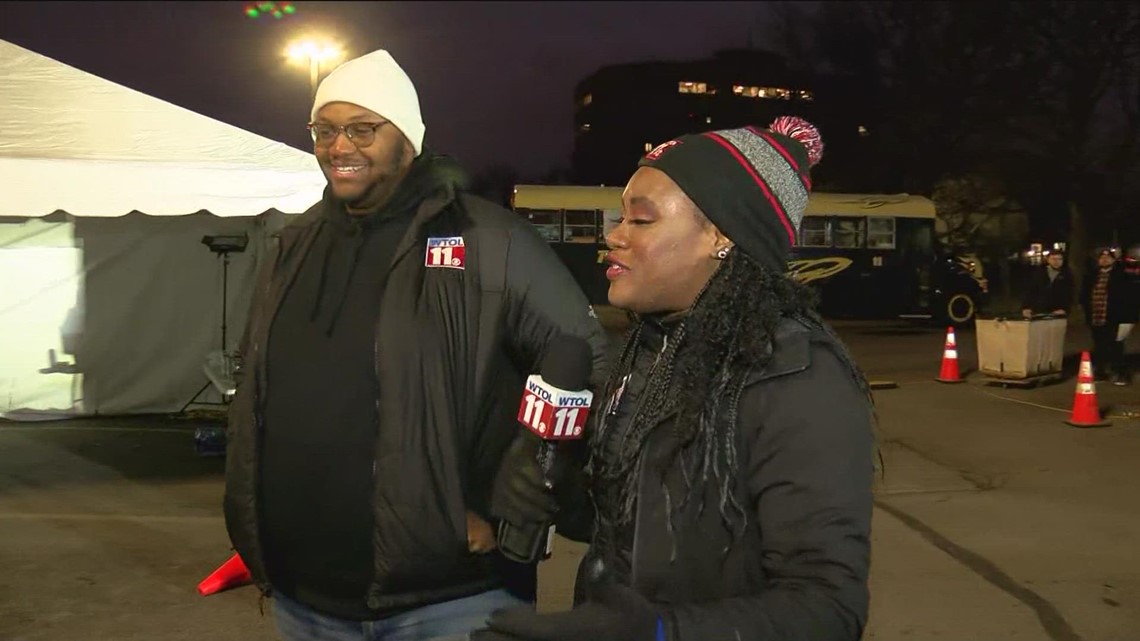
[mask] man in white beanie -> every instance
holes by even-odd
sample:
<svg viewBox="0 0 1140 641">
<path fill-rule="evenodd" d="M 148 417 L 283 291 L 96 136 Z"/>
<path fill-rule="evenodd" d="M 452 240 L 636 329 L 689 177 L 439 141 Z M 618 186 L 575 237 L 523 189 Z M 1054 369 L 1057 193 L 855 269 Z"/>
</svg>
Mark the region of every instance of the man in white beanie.
<svg viewBox="0 0 1140 641">
<path fill-rule="evenodd" d="M 596 372 L 602 372 L 605 337 L 579 286 L 535 230 L 519 216 L 464 192 L 462 175 L 451 160 L 424 150 L 425 129 L 414 84 L 386 51 L 377 51 L 338 66 L 318 87 L 309 126 L 317 159 L 329 182 L 323 200 L 284 229 L 260 273 L 242 346 L 243 378 L 230 409 L 225 505 L 229 537 L 264 595 L 272 595 L 278 630 L 286 640 L 460 639 L 484 624 L 491 611 L 534 598 L 534 566 L 513 566 L 497 550 L 488 497 L 505 451 L 520 434 L 515 418 L 526 375 L 534 373 L 551 340 L 566 333 L 589 341 Z M 521 590 L 510 590 L 511 569 L 525 568 Z"/>
</svg>

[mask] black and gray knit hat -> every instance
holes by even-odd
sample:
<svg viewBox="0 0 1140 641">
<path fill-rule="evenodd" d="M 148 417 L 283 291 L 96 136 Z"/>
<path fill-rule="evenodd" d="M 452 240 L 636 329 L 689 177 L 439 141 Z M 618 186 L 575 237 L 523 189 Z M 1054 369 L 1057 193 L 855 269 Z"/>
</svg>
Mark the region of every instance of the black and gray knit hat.
<svg viewBox="0 0 1140 641">
<path fill-rule="evenodd" d="M 638 164 L 662 170 L 677 184 L 711 221 L 742 251 L 759 264 L 779 272 L 784 272 L 811 192 L 810 170 L 822 157 L 823 145 L 818 130 L 804 119 L 784 115 L 775 120 L 767 130 L 751 127 L 686 135 L 662 144 L 647 154 Z"/>
</svg>

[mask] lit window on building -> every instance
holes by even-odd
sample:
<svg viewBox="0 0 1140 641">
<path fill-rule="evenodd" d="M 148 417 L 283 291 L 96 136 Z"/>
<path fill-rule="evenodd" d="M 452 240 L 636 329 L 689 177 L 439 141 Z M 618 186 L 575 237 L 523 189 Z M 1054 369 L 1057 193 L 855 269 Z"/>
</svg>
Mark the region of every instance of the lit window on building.
<svg viewBox="0 0 1140 641">
<path fill-rule="evenodd" d="M 706 124 L 711 124 L 712 122 L 711 116 L 706 116 L 705 121 Z"/>
<path fill-rule="evenodd" d="M 646 142 L 644 145 L 644 151 L 647 153 L 651 151 L 652 151 L 653 147 L 652 143 Z"/>
<path fill-rule="evenodd" d="M 678 87 L 678 92 L 683 93 L 696 94 L 715 93 L 715 90 L 710 92 L 707 83 L 702 82 L 680 81 Z"/>
<path fill-rule="evenodd" d="M 591 104 L 592 102 L 592 94 L 588 93 L 582 99 L 582 106 L 587 106 Z"/>
<path fill-rule="evenodd" d="M 733 94 L 744 97 L 770 99 L 792 100 L 794 98 L 806 101 L 811 101 L 815 99 L 811 91 L 801 90 L 794 91 L 786 88 L 772 87 L 765 87 L 738 85 L 733 85 Z"/>
<path fill-rule="evenodd" d="M 858 134 L 861 136 L 868 136 L 869 134 L 869 130 L 863 125 L 859 125 L 858 128 Z"/>
<path fill-rule="evenodd" d="M 586 132 L 590 131 L 591 125 L 588 123 L 583 123 L 580 127 L 580 131 L 585 132 Z"/>
</svg>

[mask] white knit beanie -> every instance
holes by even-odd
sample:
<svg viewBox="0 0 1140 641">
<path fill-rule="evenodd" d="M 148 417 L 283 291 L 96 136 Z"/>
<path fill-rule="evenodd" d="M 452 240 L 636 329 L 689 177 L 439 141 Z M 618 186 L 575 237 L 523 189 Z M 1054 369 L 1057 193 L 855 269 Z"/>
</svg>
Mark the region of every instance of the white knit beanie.
<svg viewBox="0 0 1140 641">
<path fill-rule="evenodd" d="M 319 110 L 327 104 L 335 102 L 351 103 L 372 111 L 386 118 L 402 132 L 412 145 L 416 156 L 420 156 L 425 131 L 416 90 L 410 79 L 387 51 L 378 50 L 342 64 L 332 71 L 320 84 L 317 90 L 311 116 L 314 121 Z"/>
</svg>

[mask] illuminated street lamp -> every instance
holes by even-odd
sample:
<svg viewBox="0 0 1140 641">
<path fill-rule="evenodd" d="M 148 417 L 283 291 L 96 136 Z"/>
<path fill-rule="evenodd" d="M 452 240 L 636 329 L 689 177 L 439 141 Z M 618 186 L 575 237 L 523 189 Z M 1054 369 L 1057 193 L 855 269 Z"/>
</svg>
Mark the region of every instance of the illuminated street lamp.
<svg viewBox="0 0 1140 641">
<path fill-rule="evenodd" d="M 342 50 L 335 44 L 323 43 L 312 40 L 303 40 L 292 44 L 288 47 L 286 54 L 289 60 L 294 63 L 301 64 L 307 61 L 310 72 L 310 81 L 311 95 L 315 98 L 316 91 L 320 76 L 321 63 L 330 63 L 340 58 L 343 54 Z"/>
</svg>

